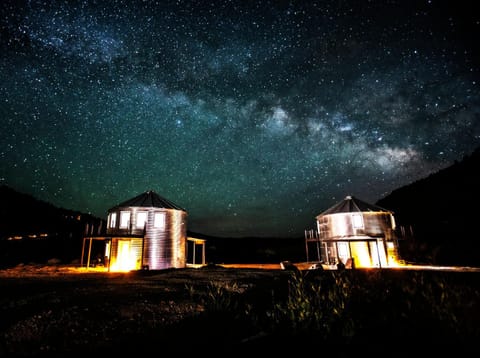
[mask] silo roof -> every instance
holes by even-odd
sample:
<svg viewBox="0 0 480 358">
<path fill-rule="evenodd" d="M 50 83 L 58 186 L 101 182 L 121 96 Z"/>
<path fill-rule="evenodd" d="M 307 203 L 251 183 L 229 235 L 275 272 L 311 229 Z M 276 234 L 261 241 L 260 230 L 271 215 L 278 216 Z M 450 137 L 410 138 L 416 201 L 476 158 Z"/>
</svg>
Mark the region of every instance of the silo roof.
<svg viewBox="0 0 480 358">
<path fill-rule="evenodd" d="M 173 209 L 185 211 L 185 209 L 170 201 L 164 198 L 152 190 L 149 190 L 132 198 L 121 203 L 110 209 L 110 211 L 120 207 L 153 207 L 160 208 Z"/>
<path fill-rule="evenodd" d="M 346 196 L 345 199 L 339 202 L 330 208 L 319 214 L 318 216 L 320 216 L 338 213 L 359 212 L 391 212 L 391 211 L 376 205 L 368 203 L 353 196 Z"/>
</svg>

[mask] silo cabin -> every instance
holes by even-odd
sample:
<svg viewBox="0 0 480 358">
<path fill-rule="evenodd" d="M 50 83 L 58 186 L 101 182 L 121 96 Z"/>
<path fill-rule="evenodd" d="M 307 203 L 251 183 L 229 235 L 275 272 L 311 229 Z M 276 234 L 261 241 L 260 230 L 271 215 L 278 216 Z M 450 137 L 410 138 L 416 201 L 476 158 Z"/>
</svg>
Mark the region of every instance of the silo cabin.
<svg viewBox="0 0 480 358">
<path fill-rule="evenodd" d="M 306 232 L 307 261 L 308 262 L 312 245 L 319 261 L 328 266 L 343 265 L 348 268 L 387 267 L 398 266 L 398 242 L 395 232 L 395 220 L 392 212 L 375 205 L 367 203 L 352 196 L 347 196 L 346 198 L 329 209 L 316 216 L 316 229 Z"/>
<path fill-rule="evenodd" d="M 186 268 L 187 230 L 186 226 L 187 212 L 182 208 L 152 191 L 147 191 L 131 199 L 121 203 L 108 210 L 106 236 L 102 238 L 105 242 L 105 263 L 109 271 L 127 271 L 145 269 L 158 270 L 172 268 Z M 84 255 L 84 247 L 82 253 L 82 260 Z M 93 238 L 87 238 L 91 242 Z"/>
</svg>

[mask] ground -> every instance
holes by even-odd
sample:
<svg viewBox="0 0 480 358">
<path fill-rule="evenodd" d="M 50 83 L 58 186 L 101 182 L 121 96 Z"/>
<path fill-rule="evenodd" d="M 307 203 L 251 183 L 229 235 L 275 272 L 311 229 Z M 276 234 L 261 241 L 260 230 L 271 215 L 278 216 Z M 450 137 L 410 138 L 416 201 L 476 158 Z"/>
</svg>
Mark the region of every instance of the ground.
<svg viewBox="0 0 480 358">
<path fill-rule="evenodd" d="M 348 270 L 343 273 L 304 270 L 306 265 L 296 264 L 302 274 L 314 279 L 294 286 L 288 284 L 292 279 L 293 271 L 279 269 L 281 265 L 209 265 L 205 267 L 122 273 L 108 273 L 103 267 L 85 268 L 54 264 L 50 265 L 21 265 L 0 271 L 0 356 L 13 357 L 88 355 L 160 353 L 221 354 L 238 353 L 247 354 L 263 350 L 284 354 L 292 349 L 308 352 L 323 338 L 322 351 L 329 349 L 323 336 L 311 335 L 301 326 L 306 322 L 328 324 L 328 329 L 337 329 L 339 320 L 343 330 L 351 318 L 357 322 L 354 338 L 360 342 L 374 342 L 385 342 L 391 355 L 408 353 L 412 344 L 424 343 L 423 348 L 431 350 L 433 344 L 443 344 L 449 340 L 455 344 L 456 353 L 473 348 L 464 344 L 478 341 L 480 334 L 477 324 L 480 319 L 480 272 L 474 269 L 458 272 L 442 268 L 441 272 L 410 270 Z M 336 290 L 327 291 L 326 286 L 309 286 L 315 279 L 333 278 Z M 272 336 L 270 322 L 290 324 L 288 331 L 277 330 Z M 342 349 L 334 352 L 336 356 L 350 356 L 354 347 L 341 344 Z M 334 313 L 347 307 L 351 312 L 338 318 Z M 334 346 L 344 342 L 344 335 L 339 339 L 330 334 Z M 316 295 L 328 294 L 319 301 L 307 291 L 313 288 Z M 365 319 L 366 312 L 376 312 L 376 316 Z M 299 317 L 314 314 L 310 322 Z M 390 344 L 393 338 L 395 342 L 393 353 Z"/>
<path fill-rule="evenodd" d="M 230 295 L 243 294 L 262 282 L 273 282 L 286 274 L 277 268 L 271 269 L 245 268 L 241 269 L 225 268 L 219 266 L 124 273 L 108 273 L 101 267 L 87 269 L 70 266 L 20 265 L 15 268 L 0 270 L 0 288 L 2 292 L 0 303 L 2 320 L 0 328 L 3 338 L 0 353 L 30 356 L 43 352 L 50 354 L 73 351 L 117 350 L 119 344 L 127 350 L 134 349 L 136 344 L 150 345 L 146 337 L 155 336 L 168 327 L 178 332 L 183 322 L 197 318 L 198 322 L 189 325 L 190 334 L 194 337 L 196 330 L 212 329 L 212 333 L 218 329 L 203 322 L 204 327 L 197 327 L 208 303 L 208 295 L 217 295 L 220 300 Z M 248 332 L 244 338 L 235 333 L 235 340 L 249 339 Z M 191 351 L 189 347 L 169 347 L 174 349 Z M 171 346 L 176 339 L 168 342 L 164 338 L 162 344 Z M 191 337 L 190 342 L 196 341 Z"/>
</svg>

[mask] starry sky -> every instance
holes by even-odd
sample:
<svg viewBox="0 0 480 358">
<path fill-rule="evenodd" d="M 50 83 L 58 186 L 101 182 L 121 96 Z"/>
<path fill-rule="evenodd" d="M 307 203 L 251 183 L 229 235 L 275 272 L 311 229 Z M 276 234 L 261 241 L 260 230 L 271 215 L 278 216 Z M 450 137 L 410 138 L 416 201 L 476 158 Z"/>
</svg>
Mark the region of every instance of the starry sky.
<svg viewBox="0 0 480 358">
<path fill-rule="evenodd" d="M 470 154 L 480 143 L 479 14 L 462 1 L 238 1 L 234 0 L 204 1 L 39 1 L 1 0 L 0 9 L 0 182 L 53 204 L 106 218 L 108 208 L 150 189 L 188 211 L 188 230 L 218 236 L 298 237 L 314 226 L 316 215 L 351 194 L 373 204 L 395 189 L 433 173 Z"/>
</svg>

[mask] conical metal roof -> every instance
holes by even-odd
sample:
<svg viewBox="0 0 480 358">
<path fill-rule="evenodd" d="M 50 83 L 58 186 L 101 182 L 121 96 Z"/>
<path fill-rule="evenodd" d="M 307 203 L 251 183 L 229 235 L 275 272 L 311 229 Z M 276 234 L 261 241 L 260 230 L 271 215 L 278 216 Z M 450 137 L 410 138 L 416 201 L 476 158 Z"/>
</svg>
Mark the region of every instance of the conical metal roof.
<svg viewBox="0 0 480 358">
<path fill-rule="evenodd" d="M 110 209 L 109 211 L 112 211 L 117 208 L 122 207 L 151 207 L 160 208 L 173 209 L 185 211 L 185 209 L 166 199 L 162 197 L 155 192 L 150 190 L 143 193 L 121 203 Z"/>
<path fill-rule="evenodd" d="M 345 199 L 339 202 L 330 208 L 319 214 L 318 216 L 322 216 L 327 215 L 338 213 L 359 212 L 391 212 L 391 211 L 376 205 L 368 203 L 357 198 L 353 196 L 346 196 Z"/>
</svg>

